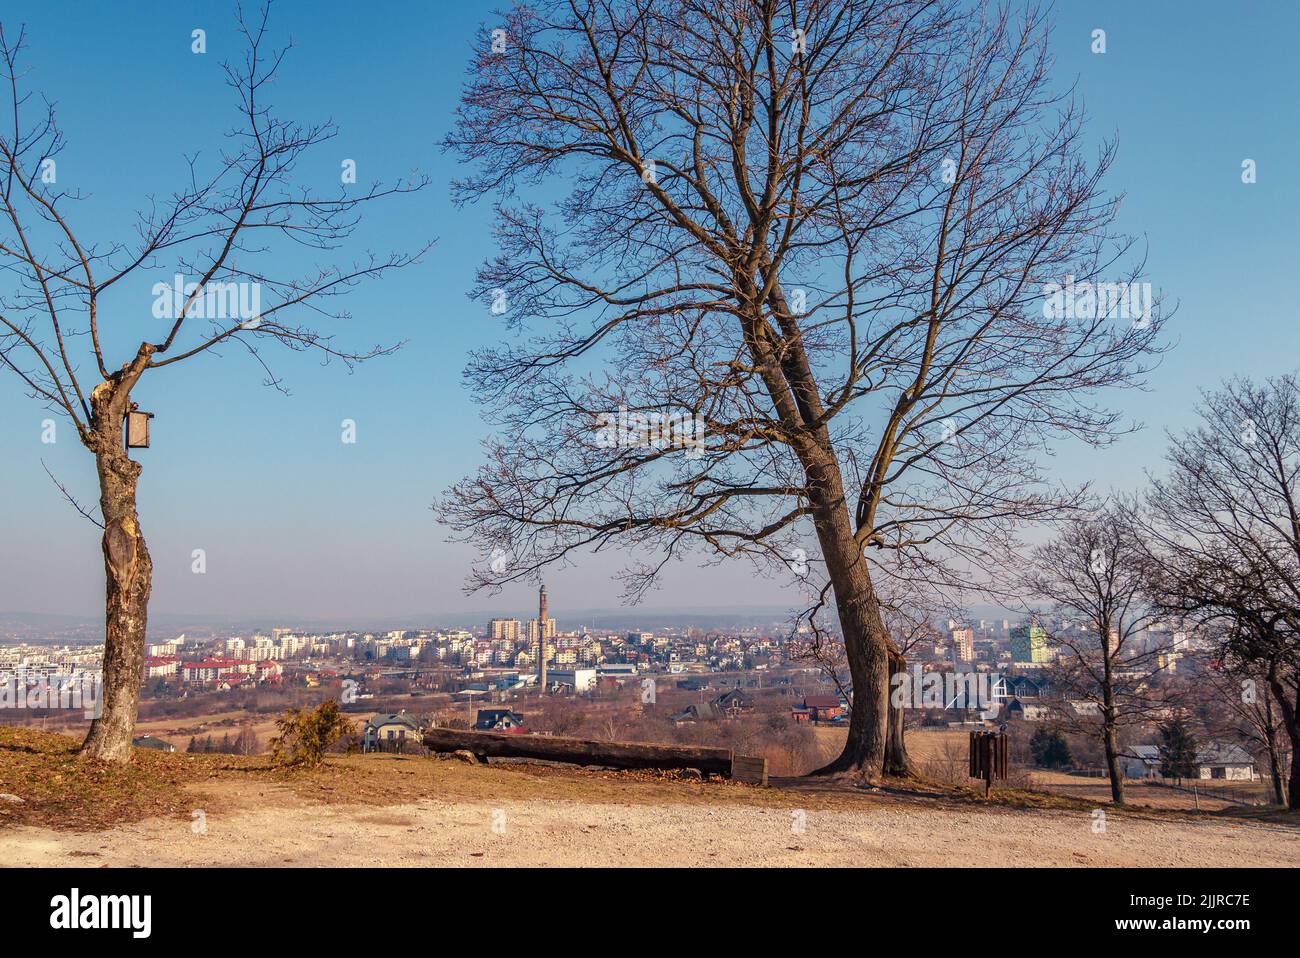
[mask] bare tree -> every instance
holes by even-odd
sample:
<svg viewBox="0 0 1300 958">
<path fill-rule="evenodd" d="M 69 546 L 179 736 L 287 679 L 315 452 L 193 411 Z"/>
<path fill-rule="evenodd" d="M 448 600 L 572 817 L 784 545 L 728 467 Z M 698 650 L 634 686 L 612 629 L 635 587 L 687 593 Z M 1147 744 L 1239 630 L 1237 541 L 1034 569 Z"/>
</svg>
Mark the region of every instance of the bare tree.
<svg viewBox="0 0 1300 958">
<path fill-rule="evenodd" d="M 1146 554 L 1128 508 L 1116 502 L 1066 520 L 1056 537 L 1033 552 L 1023 586 L 1030 597 L 1052 603 L 1053 618 L 1059 625 L 1051 634 L 1051 641 L 1062 649 L 1051 675 L 1052 683 L 1062 694 L 1058 718 L 1070 730 L 1095 736 L 1102 745 L 1114 804 L 1125 803 L 1120 732 L 1127 726 L 1146 723 L 1166 710 L 1174 698 L 1166 680 L 1172 652 L 1172 634 L 1150 628 L 1155 624 L 1147 593 L 1150 577 Z"/>
<path fill-rule="evenodd" d="M 76 227 L 74 202 L 80 195 L 59 189 L 52 167 L 65 142 L 50 104 L 35 99 L 23 86 L 24 31 L 0 30 L 0 54 L 13 119 L 0 133 L 0 261 L 7 283 L 0 291 L 0 363 L 19 377 L 31 395 L 70 418 L 81 442 L 95 458 L 100 493 L 98 518 L 88 514 L 102 528 L 106 583 L 103 713 L 93 721 L 81 753 L 105 760 L 128 760 L 139 699 L 152 564 L 136 509 L 141 465 L 129 457 L 124 438 L 124 418 L 136 408 L 132 393 L 146 376 L 225 346 L 242 346 L 264 367 L 270 385 L 281 385 L 264 362 L 260 347 L 272 342 L 350 364 L 393 351 L 393 345 L 357 351 L 338 346 L 330 335 L 293 319 L 304 312 L 316 320 L 349 318 L 328 303 L 361 281 L 416 262 L 420 253 L 365 257 L 345 265 L 316 266 L 301 276 L 276 269 L 289 249 L 335 251 L 353 232 L 364 204 L 421 188 L 421 178 L 324 194 L 295 183 L 295 172 L 313 149 L 336 135 L 330 123 L 307 125 L 274 117 L 266 98 L 288 48 L 268 48 L 266 6 L 256 18 L 238 17 L 246 48 L 241 62 L 225 65 L 226 79 L 238 102 L 242 124 L 227 135 L 222 151 L 206 162 L 198 155 L 186 158 L 182 186 L 166 198 L 149 198 L 130 242 L 94 242 Z M 145 311 L 113 297 L 169 263 L 173 274 L 194 279 L 173 295 L 154 285 L 153 315 L 165 320 L 117 365 L 107 355 L 104 340 L 134 339 L 137 332 L 114 317 Z M 260 304 L 255 316 L 239 307 Z"/>
<path fill-rule="evenodd" d="M 878 589 L 877 598 L 882 622 L 900 666 L 913 649 L 924 643 L 933 644 L 941 635 L 935 624 L 937 620 L 959 614 L 960 606 L 954 597 L 921 578 L 912 578 L 896 573 L 886 577 L 887 595 Z M 796 616 L 796 627 L 787 646 L 791 661 L 810 661 L 831 680 L 840 696 L 851 702 L 853 685 L 846 645 L 837 630 L 832 631 L 825 621 L 825 611 L 832 585 L 828 582 L 822 586 L 815 603 Z M 903 749 L 902 739 L 906 726 L 906 710 L 891 708 L 889 735 L 897 740 L 897 748 Z"/>
<path fill-rule="evenodd" d="M 1136 323 L 1117 322 L 1114 308 L 1044 308 L 1044 289 L 1101 278 L 1129 248 L 1110 231 L 1115 207 L 1099 186 L 1113 154 L 1107 147 L 1090 166 L 1076 152 L 1082 118 L 1070 99 L 1048 90 L 1044 17 L 1031 10 L 1022 19 L 939 0 L 546 0 L 513 8 L 495 35 L 484 29 L 449 145 L 473 166 L 456 188 L 459 201 L 494 200 L 499 255 L 482 267 L 476 292 L 514 325 L 516 340 L 473 355 L 465 376 L 497 430 L 482 468 L 449 491 L 437 508 L 454 533 L 509 559 L 473 571 L 469 590 L 536 578 L 541 568 L 616 544 L 635 556 L 622 573 L 629 601 L 642 596 L 670 560 L 694 553 L 708 562 L 746 558 L 760 575 L 799 576 L 811 597 L 833 594 L 853 688 L 852 718 L 843 754 L 823 770 L 874 776 L 910 770 L 896 714 L 890 734 L 889 675 L 905 665 L 884 624 L 878 589 L 891 570 L 957 583 L 1000 561 L 1019 521 L 1053 514 L 1068 495 L 1041 482 L 1040 453 L 1050 437 L 1065 434 L 1102 444 L 1124 425 L 1094 401 L 1098 388 L 1138 381 L 1162 324 L 1158 304 Z"/>
<path fill-rule="evenodd" d="M 1291 750 L 1281 723 L 1280 713 L 1269 682 L 1267 664 L 1216 660 L 1206 663 L 1197 689 L 1202 693 L 1197 703 L 1196 716 L 1199 723 L 1212 737 L 1237 739 L 1255 756 L 1262 755 L 1267 763 L 1270 781 L 1277 805 L 1286 805 L 1285 779 L 1288 773 Z"/>
<path fill-rule="evenodd" d="M 1259 382 L 1236 378 L 1201 396 L 1199 426 L 1172 438 L 1167 456 L 1169 475 L 1154 482 L 1149 496 L 1150 526 L 1147 532 L 1150 552 L 1160 555 L 1155 591 L 1168 612 L 1192 617 L 1214 632 L 1220 659 L 1234 666 L 1258 666 L 1268 684 L 1293 754 L 1286 802 L 1291 809 L 1300 808 L 1300 731 L 1300 538 L 1300 386 L 1294 373 Z"/>
</svg>

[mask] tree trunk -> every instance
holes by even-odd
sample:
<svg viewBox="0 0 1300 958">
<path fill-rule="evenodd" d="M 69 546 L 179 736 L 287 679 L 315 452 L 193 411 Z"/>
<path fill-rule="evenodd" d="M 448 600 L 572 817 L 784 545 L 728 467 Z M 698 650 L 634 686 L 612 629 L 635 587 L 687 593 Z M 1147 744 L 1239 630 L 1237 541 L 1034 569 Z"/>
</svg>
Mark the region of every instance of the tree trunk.
<svg viewBox="0 0 1300 958">
<path fill-rule="evenodd" d="M 424 746 L 442 754 L 465 750 L 476 755 L 540 759 L 582 765 L 634 769 L 674 769 L 695 768 L 706 774 L 732 775 L 734 754 L 730 749 L 698 746 L 675 746 L 622 742 L 607 742 L 548 735 L 538 735 L 431 728 L 422 733 Z"/>
<path fill-rule="evenodd" d="M 848 736 L 840 757 L 812 774 L 851 773 L 872 781 L 884 774 L 911 774 L 903 742 L 902 715 L 892 716 L 889 699 L 891 657 L 902 663 L 888 636 L 867 564 L 855 535 L 838 460 L 824 421 L 807 436 L 800 439 L 795 449 L 805 473 L 814 524 L 833 589 L 853 688 Z M 786 340 L 779 355 L 768 346 L 766 337 L 757 333 L 767 321 L 754 297 L 761 285 L 751 283 L 749 276 L 737 274 L 737 285 L 753 308 L 747 336 L 753 356 L 783 422 L 795 427 L 821 419 L 822 410 L 815 378 L 780 283 L 771 283 L 769 304 Z M 768 263 L 761 270 L 763 284 L 769 281 Z"/>
<path fill-rule="evenodd" d="M 1291 765 L 1289 779 L 1287 785 L 1286 807 L 1291 811 L 1300 811 L 1300 731 L 1292 720 L 1288 725 L 1287 731 L 1291 742 Z M 1294 708 L 1291 715 L 1295 714 Z"/>
<path fill-rule="evenodd" d="M 1274 709 L 1272 686 L 1266 686 L 1262 725 L 1263 736 L 1268 755 L 1270 776 L 1276 805 L 1285 805 L 1286 801 L 1283 785 L 1281 764 L 1278 747 L 1277 724 Z"/>
<path fill-rule="evenodd" d="M 1118 650 L 1111 642 L 1110 635 L 1113 615 L 1108 601 L 1098 622 L 1098 637 L 1103 669 L 1101 696 L 1102 738 L 1113 805 L 1124 805 L 1123 776 L 1118 754 L 1115 701 L 1114 657 Z"/>
<path fill-rule="evenodd" d="M 102 541 L 106 578 L 105 641 L 100 716 L 94 719 L 79 754 L 103 760 L 122 762 L 130 760 L 142 678 L 148 601 L 151 589 L 152 563 L 137 519 L 136 492 L 141 466 L 127 456 L 123 445 L 122 422 L 127 400 L 124 392 L 105 382 L 93 392 L 95 448 L 104 531 Z"/>
<path fill-rule="evenodd" d="M 1286 797 L 1284 793 L 1280 762 L 1277 745 L 1276 728 L 1269 728 L 1266 734 L 1266 739 L 1270 768 L 1270 775 L 1276 804 L 1283 806 L 1286 802 Z"/>
<path fill-rule="evenodd" d="M 1288 810 L 1293 811 L 1300 810 L 1300 757 L 1300 736 L 1293 727 L 1290 731 L 1292 747 L 1291 767 L 1287 789 L 1287 798 L 1286 802 Z"/>
<path fill-rule="evenodd" d="M 1124 805 L 1124 785 L 1122 769 L 1120 765 L 1115 727 L 1113 721 L 1106 719 L 1103 734 L 1105 757 L 1110 781 L 1113 805 Z"/>
<path fill-rule="evenodd" d="M 905 712 L 903 707 L 895 707 L 891 701 L 889 713 L 889 734 L 886 745 L 884 768 L 886 774 L 899 777 L 914 777 L 915 771 L 906 749 L 904 738 L 905 726 Z M 891 645 L 889 652 L 889 672 L 891 679 L 893 675 L 907 672 L 906 658 Z"/>
<path fill-rule="evenodd" d="M 911 775 L 912 771 L 903 742 L 902 710 L 892 708 L 889 699 L 891 670 L 904 668 L 904 658 L 894 649 L 887 632 L 865 558 L 861 555 L 848 517 L 837 467 L 828 463 L 818 470 L 809 470 L 816 496 L 814 521 L 834 593 L 853 688 L 848 736 L 840 756 L 812 774 L 851 773 L 871 782 L 885 775 Z"/>
<path fill-rule="evenodd" d="M 1282 722 L 1292 746 L 1291 768 L 1287 788 L 1286 804 L 1288 809 L 1292 811 L 1300 810 L 1300 729 L 1297 725 L 1300 711 L 1300 689 L 1297 690 L 1295 703 L 1288 697 L 1288 691 L 1275 666 L 1270 669 L 1268 677 L 1271 690 L 1282 714 Z"/>
<path fill-rule="evenodd" d="M 844 637 L 852 687 L 850 718 L 847 737 L 840 756 L 812 774 L 819 775 L 841 773 L 856 773 L 868 780 L 876 780 L 884 773 L 890 720 L 888 670 L 888 654 L 885 647 L 863 622 L 865 600 L 860 599 L 851 605 L 841 599 L 836 588 L 841 627 Z"/>
</svg>

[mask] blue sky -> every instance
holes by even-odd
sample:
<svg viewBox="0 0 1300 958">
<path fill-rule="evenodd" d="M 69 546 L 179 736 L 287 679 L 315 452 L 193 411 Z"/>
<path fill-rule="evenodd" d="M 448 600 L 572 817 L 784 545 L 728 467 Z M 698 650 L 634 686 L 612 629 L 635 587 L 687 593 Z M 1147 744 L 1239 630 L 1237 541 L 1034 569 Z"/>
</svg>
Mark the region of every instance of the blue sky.
<svg viewBox="0 0 1300 958">
<path fill-rule="evenodd" d="M 303 170 L 308 182 L 335 183 L 342 159 L 356 159 L 360 180 L 393 179 L 417 168 L 433 177 L 423 194 L 371 209 L 355 247 L 408 248 L 439 240 L 422 265 L 350 294 L 350 344 L 408 340 L 403 351 L 348 372 L 299 353 L 269 355 L 292 395 L 265 389 L 257 364 L 237 352 L 178 366 L 146 380 L 135 399 L 156 412 L 153 449 L 142 451 L 141 516 L 155 565 L 153 610 L 163 613 L 360 619 L 526 606 L 532 591 L 522 585 L 495 599 L 460 594 L 469 552 L 447 544 L 428 507 L 441 490 L 474 467 L 484 426 L 459 386 L 466 350 L 501 336 L 500 320 L 465 296 L 478 264 L 491 250 L 487 208 L 454 211 L 447 194 L 457 163 L 437 147 L 449 123 L 478 23 L 495 24 L 491 3 L 325 3 L 281 3 L 273 16 L 274 37 L 295 42 L 275 91 L 277 112 L 299 119 L 333 119 L 341 135 L 315 153 L 320 169 Z M 1148 429 L 1101 453 L 1064 450 L 1053 467 L 1061 477 L 1129 489 L 1158 463 L 1165 428 L 1187 424 L 1197 388 L 1232 372 L 1267 375 L 1295 369 L 1300 286 L 1295 225 L 1300 219 L 1300 74 L 1293 69 L 1300 5 L 1276 0 L 1225 9 L 1209 2 L 1058 3 L 1052 45 L 1059 85 L 1076 80 L 1091 118 L 1089 137 L 1118 136 L 1119 156 L 1107 185 L 1127 194 L 1120 225 L 1149 244 L 1148 278 L 1181 306 L 1171 327 L 1176 343 L 1146 393 L 1115 396 L 1116 403 Z M 103 241 L 124 236 L 143 197 L 181 184 L 183 153 L 214 149 L 237 117 L 218 65 L 239 50 L 229 6 L 220 2 L 95 4 L 4 0 L 5 28 L 27 23 L 29 83 L 56 103 L 69 145 L 59 162 L 59 183 L 91 195 L 73 216 L 82 234 Z M 45 408 L 24 396 L 12 376 L 0 375 L 0 526 L 0 610 L 94 614 L 102 607 L 102 568 L 96 529 L 72 511 L 45 476 L 40 459 L 83 500 L 95 499 L 93 463 L 65 426 L 53 446 L 39 442 Z M 672 570 L 647 605 L 663 608 L 775 601 L 774 585 L 751 583 L 746 567 Z M 550 577 L 552 607 L 616 605 L 615 560 L 601 558 Z M 150 315 L 144 282 L 106 305 L 105 325 L 121 314 L 122 339 L 108 343 L 118 364 Z M 1243 186 L 1239 172 L 1246 157 L 1257 161 L 1258 183 Z M 339 442 L 340 420 L 357 421 L 357 444 Z M 189 51 L 194 28 L 207 30 L 207 55 Z M 194 548 L 207 550 L 207 575 L 189 571 Z M 1106 29 L 1107 53 L 1092 54 L 1090 33 Z"/>
</svg>

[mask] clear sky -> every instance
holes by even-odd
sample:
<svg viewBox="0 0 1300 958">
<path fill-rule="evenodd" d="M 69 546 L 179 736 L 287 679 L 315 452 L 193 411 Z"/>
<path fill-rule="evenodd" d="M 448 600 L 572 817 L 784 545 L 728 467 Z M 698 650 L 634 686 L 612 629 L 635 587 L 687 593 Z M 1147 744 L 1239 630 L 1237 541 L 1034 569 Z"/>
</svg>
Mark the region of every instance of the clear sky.
<svg viewBox="0 0 1300 958">
<path fill-rule="evenodd" d="M 348 373 L 303 354 L 269 353 L 291 396 L 265 388 L 257 364 L 237 351 L 149 374 L 134 398 L 156 413 L 153 448 L 141 451 L 140 511 L 155 566 L 155 612 L 356 619 L 525 607 L 532 597 L 522 584 L 496 599 L 460 594 L 470 553 L 447 543 L 428 506 L 443 489 L 475 466 L 483 425 L 459 386 L 466 350 L 503 335 L 500 320 L 465 296 L 478 264 L 491 250 L 487 209 L 453 210 L 447 195 L 456 159 L 440 151 L 478 23 L 495 24 L 492 2 L 289 2 L 273 14 L 274 37 L 295 42 L 274 93 L 278 113 L 300 119 L 332 118 L 342 134 L 316 153 L 321 169 L 303 171 L 308 182 L 336 182 L 341 161 L 355 158 L 361 182 L 423 170 L 434 180 L 423 194 L 371 209 L 357 245 L 385 249 L 440 241 L 422 265 L 350 294 L 352 345 L 407 339 L 406 349 Z M 1300 71 L 1295 70 L 1300 4 L 1285 0 L 1233 5 L 1196 0 L 1058 2 L 1052 43 L 1057 83 L 1077 82 L 1090 115 L 1089 137 L 1119 136 L 1119 157 L 1107 185 L 1127 195 L 1120 226 L 1149 243 L 1148 278 L 1181 306 L 1171 327 L 1177 343 L 1145 394 L 1116 395 L 1116 404 L 1147 424 L 1144 432 L 1102 453 L 1064 451 L 1055 467 L 1061 477 L 1125 488 L 1140 484 L 1143 468 L 1158 466 L 1164 428 L 1185 425 L 1198 388 L 1233 372 L 1267 376 L 1296 368 L 1300 293 Z M 69 146 L 58 163 L 59 183 L 91 195 L 74 213 L 75 227 L 94 240 L 125 238 L 143 198 L 181 185 L 184 153 L 214 149 L 237 116 L 219 62 L 240 52 L 229 5 L 218 1 L 101 3 L 5 0 L 0 13 L 7 29 L 27 23 L 29 84 L 55 102 Z M 95 500 L 93 462 L 64 424 L 54 446 L 40 443 L 44 407 L 23 395 L 13 375 L 0 374 L 0 610 L 95 615 L 103 606 L 99 531 L 74 513 L 44 474 L 41 459 L 82 500 Z M 675 568 L 646 605 L 662 608 L 780 601 L 777 586 L 750 582 L 746 565 L 728 569 Z M 616 605 L 615 560 L 602 557 L 549 577 L 552 609 Z M 150 296 L 143 284 L 104 305 L 115 366 L 148 329 Z M 357 444 L 340 443 L 340 421 L 357 421 Z M 194 28 L 207 30 L 207 55 L 190 53 Z M 191 574 L 194 548 L 207 551 L 207 574 Z M 1258 183 L 1241 183 L 1241 162 L 1257 162 Z M 1108 51 L 1093 55 L 1090 34 L 1104 28 Z"/>
</svg>

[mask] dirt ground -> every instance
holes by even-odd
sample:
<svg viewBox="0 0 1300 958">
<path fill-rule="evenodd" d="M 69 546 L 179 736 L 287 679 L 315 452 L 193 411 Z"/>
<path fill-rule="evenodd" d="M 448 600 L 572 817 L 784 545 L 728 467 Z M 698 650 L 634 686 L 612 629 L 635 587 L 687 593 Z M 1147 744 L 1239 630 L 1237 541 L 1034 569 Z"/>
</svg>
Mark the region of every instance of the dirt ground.
<svg viewBox="0 0 1300 958">
<path fill-rule="evenodd" d="M 645 772 L 617 772 L 531 764 L 474 765 L 422 756 L 337 755 L 317 769 L 275 768 L 266 757 L 165 754 L 141 749 L 127 766 L 78 761 L 75 738 L 0 727 L 0 864 L 11 867 L 71 865 L 135 866 L 504 865 L 595 866 L 1170 866 L 1300 866 L 1300 818 L 1282 813 L 1186 812 L 1157 808 L 1116 811 L 1075 797 L 1002 789 L 988 803 L 973 790 L 951 785 L 906 783 L 875 788 L 827 779 L 775 779 L 769 788 Z"/>
<path fill-rule="evenodd" d="M 1263 824 L 1157 821 L 1110 816 L 1102 833 L 1089 814 L 1041 811 L 868 808 L 858 812 L 730 805 L 654 805 L 535 800 L 448 802 L 429 799 L 390 806 L 273 804 L 232 813 L 207 815 L 200 832 L 197 819 L 151 819 L 101 832 L 64 832 L 28 827 L 0 835 L 0 861 L 18 867 L 69 865 L 148 866 L 224 865 L 229 866 L 807 866 L 1300 866 L 1300 832 Z"/>
<path fill-rule="evenodd" d="M 348 759 L 387 780 L 404 779 L 388 804 L 370 792 L 364 803 L 325 784 L 300 787 L 251 777 L 243 781 L 219 780 L 188 786 L 194 806 L 187 814 L 151 817 L 94 831 L 20 825 L 0 830 L 0 863 L 20 867 L 72 865 L 137 866 L 785 866 L 1300 866 L 1300 828 L 1290 823 L 1112 813 L 1099 820 L 1091 808 L 1029 809 L 951 803 L 793 784 L 764 789 L 721 784 L 628 779 L 611 774 L 568 772 L 529 766 L 470 766 L 430 758 L 373 757 Z"/>
</svg>

